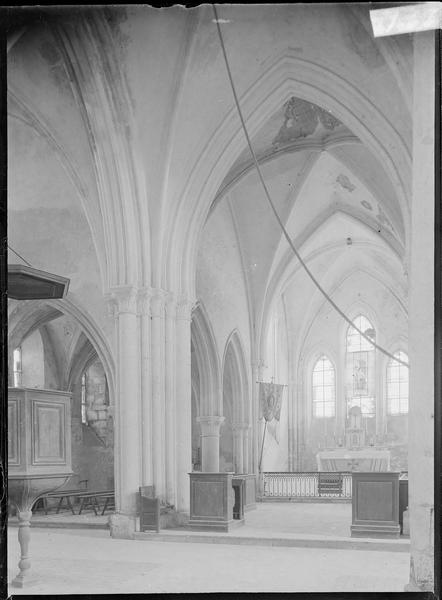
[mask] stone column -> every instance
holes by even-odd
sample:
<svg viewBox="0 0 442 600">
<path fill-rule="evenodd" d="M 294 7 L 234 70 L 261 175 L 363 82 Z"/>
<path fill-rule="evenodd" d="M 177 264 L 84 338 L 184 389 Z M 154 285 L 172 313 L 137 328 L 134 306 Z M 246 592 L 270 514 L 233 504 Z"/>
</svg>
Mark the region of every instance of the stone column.
<svg viewBox="0 0 442 600">
<path fill-rule="evenodd" d="M 192 303 L 185 297 L 180 297 L 177 302 L 176 323 L 176 438 L 175 442 L 176 460 L 177 504 L 177 510 L 184 513 L 189 514 L 190 510 L 190 501 L 189 478 L 188 474 L 192 469 L 192 461 L 191 452 L 192 448 L 191 425 L 191 317 Z"/>
<path fill-rule="evenodd" d="M 111 305 L 116 322 L 117 332 L 117 366 L 116 423 L 116 439 L 114 460 L 117 464 L 116 472 L 115 491 L 116 512 L 111 517 L 111 535 L 115 537 L 130 538 L 136 527 L 137 503 L 137 494 L 141 479 L 141 446 L 140 442 L 141 422 L 141 415 L 139 379 L 139 342 L 137 312 L 137 290 L 129 285 L 111 289 Z"/>
<path fill-rule="evenodd" d="M 160 289 L 151 289 L 151 345 L 152 367 L 152 444 L 153 466 L 153 481 L 155 488 L 155 493 L 160 499 L 165 500 L 166 493 L 165 480 L 165 432 L 166 426 L 165 417 L 165 305 L 166 293 Z"/>
<path fill-rule="evenodd" d="M 139 315 L 141 354 L 141 386 L 142 440 L 142 485 L 150 487 L 153 483 L 152 441 L 152 400 L 151 377 L 151 312 L 150 307 L 151 291 L 148 287 L 140 291 L 138 303 Z"/>
<path fill-rule="evenodd" d="M 410 528 L 410 579 L 409 590 L 432 591 L 434 586 L 434 397 L 434 273 L 433 269 L 434 257 L 434 117 L 435 75 L 434 32 L 421 32 L 414 35 L 413 132 L 413 185 L 412 194 L 409 294 L 409 350 L 410 372 L 409 395 L 409 506 Z"/>
<path fill-rule="evenodd" d="M 250 454 L 249 450 L 250 446 L 250 434 L 249 436 L 250 429 L 250 425 L 246 423 L 243 433 L 243 473 L 247 473 L 247 474 L 251 473 L 250 460 Z"/>
<path fill-rule="evenodd" d="M 232 426 L 233 431 L 234 449 L 234 467 L 235 473 L 242 474 L 247 472 L 247 464 L 244 457 L 245 441 L 247 437 L 246 433 L 248 429 L 248 424 L 243 422 L 239 423 L 234 423 Z"/>
<path fill-rule="evenodd" d="M 298 447 L 299 443 L 298 434 L 298 429 L 297 425 L 299 412 L 298 408 L 299 396 L 299 386 L 295 378 L 289 381 L 288 394 L 289 417 L 288 438 L 288 471 L 294 471 L 298 470 Z"/>
<path fill-rule="evenodd" d="M 202 463 L 202 472 L 208 472 L 219 473 L 219 451 L 220 427 L 225 418 L 220 416 L 202 416 L 197 418 L 201 428 L 201 441 Z"/>
<path fill-rule="evenodd" d="M 294 370 L 293 349 L 292 344 L 289 342 L 288 351 L 288 365 L 287 380 L 288 386 L 287 391 L 288 413 L 288 437 L 287 441 L 288 459 L 288 463 L 287 465 L 288 471 L 293 471 L 294 455 L 294 382 L 293 374 Z"/>
<path fill-rule="evenodd" d="M 166 426 L 165 431 L 165 457 L 166 499 L 169 504 L 176 506 L 176 396 L 175 392 L 176 372 L 176 364 L 177 360 L 175 343 L 176 341 L 176 334 L 175 330 L 176 322 L 176 303 L 174 295 L 170 293 L 165 297 L 165 422 Z M 190 412 L 186 418 L 190 421 Z"/>
</svg>

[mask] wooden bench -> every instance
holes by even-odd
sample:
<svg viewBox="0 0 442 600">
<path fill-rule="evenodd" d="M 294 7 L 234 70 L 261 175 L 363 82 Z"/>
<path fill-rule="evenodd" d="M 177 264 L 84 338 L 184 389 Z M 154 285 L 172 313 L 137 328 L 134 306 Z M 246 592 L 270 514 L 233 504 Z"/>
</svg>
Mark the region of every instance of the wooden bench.
<svg viewBox="0 0 442 600">
<path fill-rule="evenodd" d="M 98 515 L 97 508 L 103 516 L 107 509 L 114 507 L 114 490 L 101 490 L 97 491 L 89 490 L 65 490 L 46 494 L 37 500 L 35 504 L 41 499 L 46 516 L 48 513 L 48 500 L 53 499 L 58 499 L 58 503 L 56 507 L 56 515 L 63 506 L 63 502 L 66 502 L 66 507 L 70 509 L 72 514 L 76 515 L 72 500 L 78 499 L 80 505 L 78 515 L 87 508 L 91 507 L 95 514 Z M 104 501 L 103 507 L 101 510 L 99 500 Z"/>
<path fill-rule="evenodd" d="M 39 506 L 42 506 L 45 513 L 47 516 L 49 508 L 48 504 L 48 500 L 55 499 L 59 499 L 56 509 L 57 515 L 65 499 L 67 505 L 73 514 L 75 514 L 70 498 L 75 496 L 79 493 L 84 493 L 84 490 L 72 489 L 70 490 L 65 490 L 57 492 L 50 492 L 44 495 L 37 499 L 33 506 L 33 510 L 36 511 Z"/>
<path fill-rule="evenodd" d="M 97 510 L 101 511 L 101 515 L 104 515 L 105 511 L 109 506 L 110 502 L 114 507 L 114 490 L 108 490 L 106 491 L 101 491 L 82 493 L 80 496 L 81 500 L 78 514 L 81 514 L 84 508 L 91 506 L 94 511 L 95 515 L 98 515 Z M 99 499 L 104 501 L 103 509 L 101 510 L 98 500 Z"/>
</svg>

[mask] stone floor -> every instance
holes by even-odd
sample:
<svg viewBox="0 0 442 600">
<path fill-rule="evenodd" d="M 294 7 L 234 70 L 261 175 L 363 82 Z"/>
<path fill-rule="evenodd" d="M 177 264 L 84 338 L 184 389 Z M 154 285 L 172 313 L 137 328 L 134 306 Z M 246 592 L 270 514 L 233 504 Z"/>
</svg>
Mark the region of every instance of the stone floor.
<svg viewBox="0 0 442 600">
<path fill-rule="evenodd" d="M 171 540 L 166 544 L 151 537 L 149 542 L 111 539 L 107 530 L 99 529 L 69 529 L 36 527 L 34 523 L 30 548 L 34 581 L 25 589 L 10 588 L 10 594 L 48 595 L 53 594 L 220 592 L 327 592 L 402 591 L 408 582 L 409 566 L 409 552 L 386 551 L 373 546 L 371 550 L 333 549 L 326 547 L 284 547 L 252 545 L 223 545 L 211 543 L 178 543 Z M 351 506 L 347 504 L 317 505 L 316 504 L 259 504 L 257 510 L 246 513 L 247 525 L 234 530 L 231 534 L 263 537 L 284 535 L 301 538 L 348 539 L 351 516 Z M 16 527 L 9 527 L 8 572 L 9 582 L 16 573 L 19 551 Z"/>
<path fill-rule="evenodd" d="M 317 534 L 331 536 L 347 537 L 350 533 L 351 515 L 351 503 L 307 503 L 283 502 L 273 503 L 257 503 L 257 509 L 245 512 L 245 527 L 241 527 L 241 534 L 248 531 L 262 534 L 279 532 L 285 534 Z M 78 515 L 65 510 L 57 514 L 53 512 L 46 515 L 41 511 L 37 511 L 32 518 L 33 526 L 42 525 L 50 525 L 63 528 L 88 527 L 107 528 L 108 521 L 110 512 L 102 516 L 96 516 L 91 510 Z M 15 523 L 16 519 L 11 519 L 11 524 Z"/>
</svg>

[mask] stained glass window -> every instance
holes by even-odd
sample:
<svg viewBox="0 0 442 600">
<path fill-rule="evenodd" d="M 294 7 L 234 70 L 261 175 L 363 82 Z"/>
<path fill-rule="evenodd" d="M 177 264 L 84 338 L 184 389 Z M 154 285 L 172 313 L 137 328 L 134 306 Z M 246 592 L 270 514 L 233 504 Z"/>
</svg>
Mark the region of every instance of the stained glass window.
<svg viewBox="0 0 442 600">
<path fill-rule="evenodd" d="M 359 315 L 353 322 L 356 328 L 350 326 L 347 332 L 346 346 L 347 352 L 347 407 L 348 411 L 352 406 L 359 406 L 363 416 L 370 417 L 375 416 L 375 356 L 374 347 L 369 340 L 375 341 L 375 331 L 369 320 L 364 315 Z M 369 339 L 364 337 L 357 329 L 364 333 Z"/>
</svg>

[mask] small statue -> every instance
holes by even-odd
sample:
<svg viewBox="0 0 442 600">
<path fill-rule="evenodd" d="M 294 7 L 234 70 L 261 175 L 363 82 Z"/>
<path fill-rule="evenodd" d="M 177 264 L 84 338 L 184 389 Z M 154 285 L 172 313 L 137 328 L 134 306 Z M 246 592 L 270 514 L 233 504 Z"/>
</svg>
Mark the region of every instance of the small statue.
<svg viewBox="0 0 442 600">
<path fill-rule="evenodd" d="M 350 420 L 349 427 L 351 429 L 361 429 L 362 415 L 361 408 L 358 406 L 354 406 L 350 408 L 349 413 L 349 422 Z"/>
</svg>

